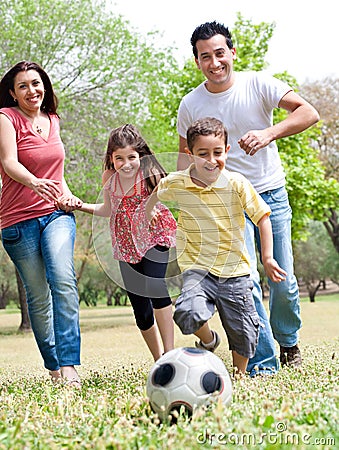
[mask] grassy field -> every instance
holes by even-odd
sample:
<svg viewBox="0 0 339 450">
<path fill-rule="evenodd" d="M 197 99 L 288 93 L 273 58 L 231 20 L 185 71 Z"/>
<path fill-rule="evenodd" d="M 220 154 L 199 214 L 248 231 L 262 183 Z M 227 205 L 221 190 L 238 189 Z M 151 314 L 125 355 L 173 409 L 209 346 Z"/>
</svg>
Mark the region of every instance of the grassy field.
<svg viewBox="0 0 339 450">
<path fill-rule="evenodd" d="M 151 410 L 146 397 L 145 384 L 152 360 L 135 326 L 131 308 L 81 308 L 82 348 L 82 366 L 78 369 L 83 381 L 82 391 L 78 392 L 63 386 L 52 386 L 44 369 L 32 335 L 15 334 L 21 318 L 17 310 L 0 311 L 0 449 L 22 450 L 89 449 L 191 449 L 237 447 L 252 449 L 339 448 L 338 415 L 338 294 L 317 298 L 313 304 L 304 299 L 301 304 L 303 324 L 300 334 L 300 345 L 304 360 L 303 368 L 296 370 L 285 368 L 272 377 L 233 379 L 233 402 L 228 408 L 218 405 L 207 411 L 197 411 L 190 422 L 185 416 L 180 416 L 176 425 L 161 424 Z M 224 334 L 218 319 L 216 315 L 211 322 L 224 339 L 216 353 L 231 372 L 231 361 Z M 176 329 L 176 346 L 193 346 L 193 337 L 184 337 Z"/>
</svg>

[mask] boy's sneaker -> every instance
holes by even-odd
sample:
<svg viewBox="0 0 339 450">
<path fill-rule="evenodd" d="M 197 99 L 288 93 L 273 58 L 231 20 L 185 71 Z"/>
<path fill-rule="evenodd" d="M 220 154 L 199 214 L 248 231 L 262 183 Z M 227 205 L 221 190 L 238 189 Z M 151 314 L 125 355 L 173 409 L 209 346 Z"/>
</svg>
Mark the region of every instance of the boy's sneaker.
<svg viewBox="0 0 339 450">
<path fill-rule="evenodd" d="M 216 331 L 211 330 L 211 331 L 213 335 L 213 341 L 208 344 L 203 343 L 201 340 L 199 342 L 195 342 L 195 344 L 196 348 L 198 348 L 210 351 L 213 353 L 220 344 L 221 341 L 219 336 Z"/>
<path fill-rule="evenodd" d="M 296 345 L 292 347 L 286 347 L 280 346 L 280 360 L 281 366 L 284 366 L 299 367 L 302 365 L 302 361 L 300 349 L 299 349 L 298 345 Z"/>
</svg>

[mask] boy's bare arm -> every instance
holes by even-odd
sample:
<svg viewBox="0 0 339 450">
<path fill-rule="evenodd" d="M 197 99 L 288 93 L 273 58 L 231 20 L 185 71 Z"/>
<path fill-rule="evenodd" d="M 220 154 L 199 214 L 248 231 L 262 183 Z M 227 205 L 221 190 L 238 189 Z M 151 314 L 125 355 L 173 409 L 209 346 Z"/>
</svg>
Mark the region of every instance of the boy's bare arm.
<svg viewBox="0 0 339 450">
<path fill-rule="evenodd" d="M 267 276 L 274 282 L 280 282 L 285 280 L 287 274 L 278 264 L 273 257 L 273 239 L 271 223 L 268 215 L 264 215 L 258 223 L 259 230 L 261 243 L 261 250 L 262 262 Z"/>
</svg>

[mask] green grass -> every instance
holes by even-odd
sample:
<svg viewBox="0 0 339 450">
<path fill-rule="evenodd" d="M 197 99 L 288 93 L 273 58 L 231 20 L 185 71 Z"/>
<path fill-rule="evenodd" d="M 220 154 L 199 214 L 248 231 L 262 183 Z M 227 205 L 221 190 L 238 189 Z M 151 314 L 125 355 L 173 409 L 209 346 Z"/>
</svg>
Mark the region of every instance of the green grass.
<svg viewBox="0 0 339 450">
<path fill-rule="evenodd" d="M 84 383 L 81 392 L 62 386 L 53 386 L 49 381 L 31 334 L 21 335 L 15 333 L 20 317 L 19 313 L 0 312 L 0 331 L 7 328 L 7 334 L 0 335 L 0 449 L 22 450 L 87 449 L 157 449 L 247 448 L 252 449 L 339 448 L 338 417 L 338 339 L 337 322 L 339 303 L 327 296 L 313 304 L 302 302 L 303 327 L 299 335 L 304 362 L 300 370 L 285 368 L 272 377 L 233 379 L 233 402 L 228 408 L 218 404 L 208 411 L 198 410 L 190 421 L 181 414 L 176 425 L 161 424 L 149 406 L 145 390 L 145 383 L 152 363 L 151 358 L 135 326 L 130 308 L 81 308 L 83 365 L 78 369 Z M 217 352 L 231 372 L 231 362 L 226 342 L 218 317 L 213 317 L 212 324 L 223 336 L 223 344 Z M 182 336 L 176 329 L 176 346 L 193 345 L 194 338 Z"/>
</svg>

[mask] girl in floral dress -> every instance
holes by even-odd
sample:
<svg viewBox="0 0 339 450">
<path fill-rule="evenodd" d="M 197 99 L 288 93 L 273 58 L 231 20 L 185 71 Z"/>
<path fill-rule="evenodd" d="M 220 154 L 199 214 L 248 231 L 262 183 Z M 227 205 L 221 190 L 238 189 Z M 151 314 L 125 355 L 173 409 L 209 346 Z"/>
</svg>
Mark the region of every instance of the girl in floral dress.
<svg viewBox="0 0 339 450">
<path fill-rule="evenodd" d="M 105 170 L 102 177 L 104 189 L 104 204 L 83 204 L 79 210 L 99 216 L 110 217 L 110 228 L 114 258 L 118 260 L 123 281 L 134 312 L 136 323 L 155 361 L 164 353 L 174 348 L 174 327 L 172 317 L 172 303 L 167 288 L 165 277 L 169 255 L 169 248 L 175 246 L 176 221 L 167 207 L 158 202 L 156 218 L 151 223 L 146 219 L 145 205 L 150 195 L 160 180 L 166 173 L 134 125 L 127 124 L 112 130 L 108 142 L 104 165 Z"/>
</svg>

